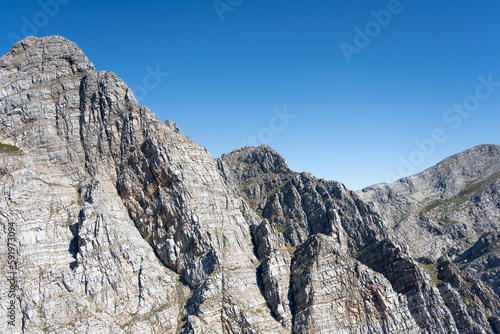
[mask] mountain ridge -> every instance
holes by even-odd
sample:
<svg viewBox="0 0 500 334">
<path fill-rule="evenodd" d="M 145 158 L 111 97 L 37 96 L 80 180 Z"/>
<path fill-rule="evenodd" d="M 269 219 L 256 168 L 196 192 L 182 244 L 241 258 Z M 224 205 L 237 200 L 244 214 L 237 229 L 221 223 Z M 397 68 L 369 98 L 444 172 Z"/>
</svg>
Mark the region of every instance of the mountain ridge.
<svg viewBox="0 0 500 334">
<path fill-rule="evenodd" d="M 138 104 L 128 86 L 112 72 L 97 70 L 75 43 L 57 35 L 43 38 L 29 37 L 15 44 L 11 51 L 0 59 L 0 141 L 5 149 L 0 150 L 0 214 L 2 228 L 0 254 L 8 254 L 6 226 L 15 226 L 18 289 L 14 298 L 7 297 L 9 283 L 3 266 L 0 280 L 1 310 L 10 299 L 17 305 L 14 327 L 2 315 L 0 329 L 7 333 L 81 333 L 85 332 L 138 333 L 333 333 L 494 333 L 500 330 L 498 294 L 487 287 L 495 281 L 475 274 L 482 262 L 466 270 L 446 257 L 414 259 L 413 252 L 395 230 L 391 212 L 405 209 L 377 198 L 373 202 L 363 199 L 370 194 L 350 191 L 340 182 L 320 180 L 307 173 L 295 173 L 277 152 L 266 146 L 241 148 L 218 158 L 181 133 L 173 121 L 162 122 L 147 108 Z M 479 259 L 494 245 L 496 238 L 492 232 L 477 239 L 476 245 L 462 250 Z"/>
</svg>

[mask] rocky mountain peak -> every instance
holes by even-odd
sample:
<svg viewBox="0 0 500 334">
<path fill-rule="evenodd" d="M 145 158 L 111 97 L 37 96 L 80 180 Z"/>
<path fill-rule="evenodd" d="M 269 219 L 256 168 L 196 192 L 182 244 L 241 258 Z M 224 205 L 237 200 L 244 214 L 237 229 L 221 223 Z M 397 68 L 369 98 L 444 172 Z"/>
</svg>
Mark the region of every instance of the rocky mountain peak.
<svg viewBox="0 0 500 334">
<path fill-rule="evenodd" d="M 139 105 L 126 84 L 111 72 L 98 72 L 76 45 L 58 36 L 43 38 L 29 38 L 15 45 L 12 51 L 0 59 L 0 193 L 9 195 L 0 197 L 1 224 L 17 226 L 19 292 L 16 296 L 17 314 L 15 327 L 8 324 L 4 316 L 0 321 L 0 332 L 111 332 L 115 333 L 154 332 L 176 333 L 180 330 L 202 332 L 209 322 L 211 330 L 240 332 L 252 328 L 265 332 L 279 333 L 282 326 L 270 316 L 255 277 L 256 261 L 249 228 L 259 220 L 257 216 L 219 173 L 217 162 L 206 150 L 182 134 L 173 122 L 162 123 L 146 108 Z M 0 278 L 1 301 L 7 301 L 6 276 Z M 6 243 L 6 234 L 0 234 L 2 248 Z"/>
<path fill-rule="evenodd" d="M 276 188 L 282 185 L 288 181 L 296 174 L 288 166 L 284 158 L 273 149 L 266 145 L 262 145 L 257 147 L 245 147 L 237 149 L 231 153 L 222 155 L 219 159 L 220 169 L 226 179 L 235 184 L 237 184 L 239 189 L 248 201 L 261 212 L 264 208 L 265 197 Z"/>
<path fill-rule="evenodd" d="M 242 178 L 248 178 L 259 177 L 265 174 L 281 174 L 285 175 L 293 173 L 292 172 L 284 158 L 273 149 L 265 144 L 257 147 L 246 147 L 235 150 L 231 153 L 222 155 L 222 160 L 234 167 L 234 171 Z"/>
<path fill-rule="evenodd" d="M 63 37 L 54 35 L 54 36 L 43 37 L 39 38 L 31 36 L 24 39 L 15 44 L 0 64 L 0 68 L 5 68 L 10 65 L 15 64 L 18 71 L 28 74 L 32 71 L 32 74 L 41 74 L 45 72 L 49 72 L 66 67 L 71 69 L 75 72 L 84 72 L 88 70 L 95 70 L 94 66 L 80 48 L 74 43 Z"/>
</svg>

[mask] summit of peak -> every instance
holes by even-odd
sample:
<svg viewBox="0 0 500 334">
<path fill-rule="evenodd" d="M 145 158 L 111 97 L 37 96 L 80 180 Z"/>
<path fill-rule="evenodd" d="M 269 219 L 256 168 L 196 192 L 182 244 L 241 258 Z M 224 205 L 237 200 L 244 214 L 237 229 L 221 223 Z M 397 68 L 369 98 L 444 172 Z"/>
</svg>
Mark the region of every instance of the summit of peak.
<svg viewBox="0 0 500 334">
<path fill-rule="evenodd" d="M 77 44 L 61 36 L 55 35 L 40 37 L 29 36 L 18 42 L 12 47 L 11 51 L 0 59 L 0 67 L 6 67 L 10 66 L 15 67 L 20 71 L 30 69 L 36 69 L 37 72 L 46 71 L 51 71 L 54 66 L 58 68 L 64 66 L 68 66 L 79 72 L 83 72 L 95 69 L 93 64 L 87 57 Z"/>
</svg>

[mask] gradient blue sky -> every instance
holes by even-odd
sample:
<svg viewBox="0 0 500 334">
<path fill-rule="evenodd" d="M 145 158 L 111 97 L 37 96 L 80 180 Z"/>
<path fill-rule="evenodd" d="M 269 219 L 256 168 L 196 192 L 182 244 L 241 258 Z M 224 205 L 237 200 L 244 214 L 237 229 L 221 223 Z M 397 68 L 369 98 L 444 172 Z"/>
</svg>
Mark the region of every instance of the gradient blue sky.
<svg viewBox="0 0 500 334">
<path fill-rule="evenodd" d="M 276 149 L 295 171 L 307 171 L 321 178 L 339 180 L 353 190 L 418 172 L 453 154 L 483 143 L 499 144 L 500 104 L 500 85 L 479 88 L 481 100 L 474 98 L 481 77 L 500 83 L 500 1 L 445 1 L 401 0 L 386 26 L 373 25 L 372 11 L 378 12 L 396 4 L 392 1 L 373 1 L 219 0 L 228 8 L 221 21 L 212 0 L 144 1 L 93 1 L 63 0 L 38 1 L 18 1 L 0 0 L 0 53 L 5 54 L 11 49 L 13 36 L 21 38 L 28 34 L 40 36 L 59 34 L 77 43 L 99 70 L 116 72 L 133 90 L 142 86 L 150 68 L 170 73 L 157 83 L 148 78 L 150 86 L 154 86 L 140 102 L 148 107 L 162 120 L 173 119 L 185 134 L 209 149 L 215 157 L 231 151 L 251 137 Z M 370 43 L 354 53 L 349 64 L 339 46 L 344 42 L 355 47 L 355 26 L 364 32 L 367 24 L 371 31 Z M 469 103 L 470 115 L 466 117 L 446 111 L 465 101 Z M 285 109 L 296 117 L 283 126 L 272 111 Z M 441 129 L 442 135 L 432 140 L 432 131 Z M 416 140 L 428 143 L 427 149 L 418 148 Z"/>
</svg>

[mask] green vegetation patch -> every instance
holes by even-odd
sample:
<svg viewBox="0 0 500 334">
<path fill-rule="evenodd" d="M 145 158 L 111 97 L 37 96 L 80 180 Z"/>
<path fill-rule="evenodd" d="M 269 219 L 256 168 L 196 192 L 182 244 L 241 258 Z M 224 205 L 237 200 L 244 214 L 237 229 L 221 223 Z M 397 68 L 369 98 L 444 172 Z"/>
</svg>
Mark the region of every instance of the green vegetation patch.
<svg viewBox="0 0 500 334">
<path fill-rule="evenodd" d="M 490 175 L 490 176 L 481 181 L 468 181 L 464 189 L 455 195 L 449 198 L 436 200 L 430 202 L 425 206 L 421 212 L 423 214 L 428 213 L 432 211 L 440 211 L 444 213 L 448 213 L 453 212 L 459 209 L 467 202 L 485 190 L 492 183 L 500 178 L 500 171 Z"/>
<path fill-rule="evenodd" d="M 21 152 L 21 150 L 17 147 L 13 145 L 5 144 L 0 142 L 0 153 L 13 154 L 20 154 Z"/>
<path fill-rule="evenodd" d="M 297 246 L 289 246 L 285 248 L 287 249 L 286 250 L 289 254 L 292 259 L 294 255 L 297 248 Z"/>
<path fill-rule="evenodd" d="M 427 264 L 419 263 L 420 268 L 421 267 L 428 272 L 432 280 L 436 285 L 441 283 L 445 283 L 442 280 L 438 279 L 438 271 L 437 267 L 438 265 L 437 263 L 428 265 Z"/>
<path fill-rule="evenodd" d="M 284 234 L 285 233 L 287 229 L 286 228 L 274 223 L 273 224 L 273 225 L 278 233 Z"/>
</svg>

